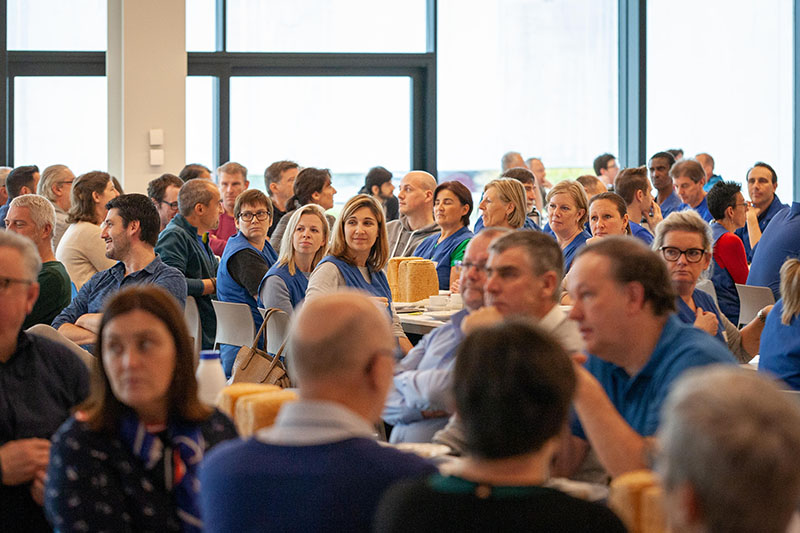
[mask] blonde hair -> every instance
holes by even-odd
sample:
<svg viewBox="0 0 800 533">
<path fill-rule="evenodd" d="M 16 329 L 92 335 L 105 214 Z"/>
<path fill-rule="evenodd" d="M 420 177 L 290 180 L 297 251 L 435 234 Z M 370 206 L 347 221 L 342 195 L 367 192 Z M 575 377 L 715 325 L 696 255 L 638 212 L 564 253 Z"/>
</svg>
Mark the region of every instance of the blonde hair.
<svg viewBox="0 0 800 533">
<path fill-rule="evenodd" d="M 350 199 L 344 206 L 335 226 L 335 230 L 330 250 L 330 254 L 351 264 L 352 260 L 349 256 L 349 247 L 346 242 L 344 227 L 347 220 L 359 209 L 365 207 L 369 208 L 378 222 L 378 234 L 367 261 L 367 266 L 373 271 L 378 271 L 384 268 L 389 258 L 389 250 L 385 216 L 382 207 L 374 197 L 364 194 L 360 194 Z"/>
<path fill-rule="evenodd" d="M 294 276 L 296 272 L 295 251 L 293 244 L 293 235 L 299 223 L 301 217 L 306 214 L 315 215 L 319 220 L 321 224 L 323 233 L 323 244 L 315 254 L 311 266 L 312 272 L 319 262 L 327 253 L 330 230 L 329 224 L 325 216 L 323 209 L 317 204 L 308 204 L 294 211 L 289 219 L 284 236 L 290 238 L 282 238 L 280 249 L 280 254 L 277 262 L 279 266 L 287 265 L 290 274 Z"/>
<path fill-rule="evenodd" d="M 579 227 L 582 229 L 588 219 L 588 197 L 584 188 L 579 182 L 571 180 L 565 180 L 556 183 L 548 193 L 545 200 L 548 204 L 553 197 L 558 194 L 566 194 L 570 196 L 578 209 L 582 209 L 584 212 L 581 218 L 578 222 Z"/>
<path fill-rule="evenodd" d="M 525 222 L 527 207 L 525 191 L 524 187 L 520 181 L 510 178 L 499 178 L 489 181 L 484 188 L 484 194 L 491 188 L 495 189 L 500 199 L 506 203 L 511 203 L 514 207 L 514 211 L 507 216 L 507 220 L 510 226 L 517 228 L 522 228 Z"/>
<path fill-rule="evenodd" d="M 800 260 L 793 258 L 785 261 L 780 270 L 780 291 L 783 302 L 783 312 L 781 316 L 781 322 L 785 325 L 789 325 L 793 319 L 800 314 Z"/>
</svg>

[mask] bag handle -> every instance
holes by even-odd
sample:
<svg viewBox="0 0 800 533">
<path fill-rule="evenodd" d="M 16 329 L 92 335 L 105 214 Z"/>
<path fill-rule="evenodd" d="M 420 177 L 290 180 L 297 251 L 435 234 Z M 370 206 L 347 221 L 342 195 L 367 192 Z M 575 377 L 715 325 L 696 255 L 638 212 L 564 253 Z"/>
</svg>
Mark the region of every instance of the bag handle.
<svg viewBox="0 0 800 533">
<path fill-rule="evenodd" d="M 276 308 L 269 308 L 266 313 L 263 320 L 262 324 L 255 336 L 251 348 L 254 351 L 257 347 L 259 339 L 263 334 L 264 343 L 265 349 L 267 344 L 267 330 L 266 330 L 269 319 L 275 312 L 280 310 Z"/>
</svg>

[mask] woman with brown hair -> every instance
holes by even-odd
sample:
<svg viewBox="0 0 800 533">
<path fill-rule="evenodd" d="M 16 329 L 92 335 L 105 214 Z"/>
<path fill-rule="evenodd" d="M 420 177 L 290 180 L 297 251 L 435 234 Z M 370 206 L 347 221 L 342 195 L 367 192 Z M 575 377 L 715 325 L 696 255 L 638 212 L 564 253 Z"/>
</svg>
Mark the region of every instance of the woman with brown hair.
<svg viewBox="0 0 800 533">
<path fill-rule="evenodd" d="M 99 331 L 89 397 L 53 437 L 45 494 L 45 510 L 50 521 L 57 530 L 72 531 L 81 527 L 89 531 L 109 530 L 142 531 L 201 531 L 202 523 L 198 506 L 199 496 L 198 468 L 205 452 L 217 443 L 237 436 L 230 419 L 199 402 L 194 374 L 194 353 L 182 312 L 176 301 L 158 286 L 144 285 L 121 290 L 106 305 Z"/>
<path fill-rule="evenodd" d="M 548 192 L 546 200 L 548 215 L 548 227 L 543 231 L 553 234 L 562 250 L 564 257 L 564 272 L 567 273 L 577 252 L 591 236 L 584 228 L 585 223 L 588 217 L 588 199 L 584 189 L 577 181 L 565 180 L 558 183 Z"/>
<path fill-rule="evenodd" d="M 108 269 L 117 262 L 105 256 L 105 243 L 101 238 L 101 224 L 104 220 L 107 212 L 106 203 L 119 195 L 110 176 L 106 172 L 93 171 L 80 176 L 72 182 L 71 205 L 67 217 L 68 226 L 61 239 L 56 250 L 56 259 L 64 264 L 72 281 L 78 290 L 97 272 Z"/>
</svg>

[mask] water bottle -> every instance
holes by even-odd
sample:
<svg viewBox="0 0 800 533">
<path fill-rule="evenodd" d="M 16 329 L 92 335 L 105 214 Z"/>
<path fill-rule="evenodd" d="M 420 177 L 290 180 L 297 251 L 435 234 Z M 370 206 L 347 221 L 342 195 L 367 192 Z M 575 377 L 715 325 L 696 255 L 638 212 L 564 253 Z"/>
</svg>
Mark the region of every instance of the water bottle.
<svg viewBox="0 0 800 533">
<path fill-rule="evenodd" d="M 226 378 L 223 370 L 219 351 L 215 350 L 204 350 L 200 352 L 200 361 L 196 372 L 196 376 L 198 387 L 198 396 L 201 402 L 209 406 L 214 406 L 219 393 L 226 385 Z"/>
</svg>

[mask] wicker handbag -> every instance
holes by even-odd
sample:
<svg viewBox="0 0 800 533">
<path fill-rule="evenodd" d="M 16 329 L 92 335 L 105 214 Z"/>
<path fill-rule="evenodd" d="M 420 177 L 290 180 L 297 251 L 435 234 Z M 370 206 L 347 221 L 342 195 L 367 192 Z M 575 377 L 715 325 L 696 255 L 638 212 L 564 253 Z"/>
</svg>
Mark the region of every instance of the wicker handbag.
<svg viewBox="0 0 800 533">
<path fill-rule="evenodd" d="M 286 367 L 279 357 L 284 353 L 285 341 L 280 347 L 276 355 L 272 356 L 265 351 L 258 348 L 258 340 L 263 337 L 263 346 L 267 348 L 267 326 L 269 319 L 280 309 L 270 308 L 266 314 L 261 327 L 255 337 L 251 346 L 242 346 L 238 352 L 234 362 L 230 383 L 246 382 L 276 385 L 287 389 L 291 384 Z"/>
</svg>

